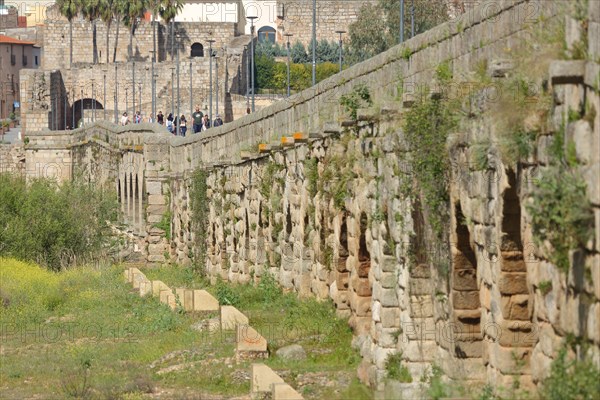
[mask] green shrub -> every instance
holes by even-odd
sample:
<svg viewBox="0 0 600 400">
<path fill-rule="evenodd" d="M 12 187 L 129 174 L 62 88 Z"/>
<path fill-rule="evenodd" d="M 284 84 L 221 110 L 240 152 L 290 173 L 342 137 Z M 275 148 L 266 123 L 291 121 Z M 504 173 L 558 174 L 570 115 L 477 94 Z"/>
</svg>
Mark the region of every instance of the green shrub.
<svg viewBox="0 0 600 400">
<path fill-rule="evenodd" d="M 0 254 L 24 260 L 35 261 L 41 265 L 57 270 L 70 265 L 94 260 L 106 256 L 106 252 L 110 250 L 112 231 L 109 223 L 117 221 L 118 209 L 115 193 L 95 188 L 91 185 L 69 182 L 60 185 L 50 180 L 38 179 L 28 183 L 22 178 L 1 174 L 0 180 Z"/>
<path fill-rule="evenodd" d="M 369 90 L 369 88 L 364 84 L 358 84 L 351 93 L 341 96 L 340 103 L 350 115 L 353 120 L 357 120 L 357 110 L 362 107 L 369 106 L 373 104 Z"/>
<path fill-rule="evenodd" d="M 413 380 L 409 370 L 405 365 L 402 365 L 402 353 L 394 353 L 396 354 L 391 354 L 387 357 L 386 362 L 387 377 L 390 379 L 396 380 L 403 383 L 412 383 Z"/>
<path fill-rule="evenodd" d="M 566 346 L 559 351 L 557 358 L 552 362 L 550 375 L 544 380 L 541 392 L 542 398 L 550 400 L 592 400 L 597 399 L 600 392 L 600 371 L 590 360 L 580 361 L 568 361 Z"/>
<path fill-rule="evenodd" d="M 546 240 L 552 245 L 552 252 L 548 255 L 550 260 L 558 267 L 564 271 L 568 271 L 569 265 L 569 250 L 584 247 L 592 232 L 594 218 L 587 194 L 587 185 L 579 172 L 566 167 L 562 164 L 547 167 L 536 181 L 532 196 L 533 202 L 527 206 L 531 219 L 534 237 L 541 247 Z"/>
<path fill-rule="evenodd" d="M 226 283 L 220 280 L 219 280 L 215 287 L 215 293 L 220 305 L 227 305 L 238 306 L 240 303 L 240 297 L 238 293 L 230 286 Z"/>
</svg>

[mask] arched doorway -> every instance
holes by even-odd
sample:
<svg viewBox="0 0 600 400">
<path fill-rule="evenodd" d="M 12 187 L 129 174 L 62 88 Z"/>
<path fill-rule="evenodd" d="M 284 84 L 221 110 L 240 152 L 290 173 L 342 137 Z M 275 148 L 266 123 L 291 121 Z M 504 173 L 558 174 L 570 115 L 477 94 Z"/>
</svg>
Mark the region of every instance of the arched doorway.
<svg viewBox="0 0 600 400">
<path fill-rule="evenodd" d="M 263 26 L 265 27 L 261 27 L 258 31 L 258 41 L 261 42 L 268 42 L 275 43 L 276 39 L 276 31 L 273 27 L 267 26 Z"/>
<path fill-rule="evenodd" d="M 193 43 L 191 47 L 191 57 L 203 57 L 204 55 L 203 45 L 200 43 L 196 43 L 198 42 L 194 43 Z"/>
<path fill-rule="evenodd" d="M 90 123 L 96 120 L 103 119 L 103 112 L 98 112 L 104 109 L 102 103 L 95 99 L 89 98 L 85 98 L 75 101 L 71 109 L 71 120 L 67 120 L 67 125 L 75 128 L 80 127 L 82 123 Z"/>
</svg>

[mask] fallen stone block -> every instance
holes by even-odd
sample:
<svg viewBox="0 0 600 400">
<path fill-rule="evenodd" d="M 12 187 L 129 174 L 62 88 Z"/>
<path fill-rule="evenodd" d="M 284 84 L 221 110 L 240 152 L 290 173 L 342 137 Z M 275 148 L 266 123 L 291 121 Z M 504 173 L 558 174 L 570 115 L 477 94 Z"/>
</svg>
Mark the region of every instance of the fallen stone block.
<svg viewBox="0 0 600 400">
<path fill-rule="evenodd" d="M 140 297 L 143 297 L 147 295 L 152 293 L 152 282 L 148 280 L 146 280 L 141 282 L 140 281 L 139 291 Z"/>
<path fill-rule="evenodd" d="M 188 312 L 194 311 L 194 290 L 189 289 L 185 289 L 183 299 L 183 306 L 185 311 Z"/>
<path fill-rule="evenodd" d="M 153 281 L 152 282 L 152 295 L 155 297 L 159 297 L 161 291 L 171 291 L 171 289 L 165 284 L 161 281 L 157 280 Z"/>
<path fill-rule="evenodd" d="M 295 144 L 295 140 L 294 137 L 285 137 L 285 136 L 281 138 L 281 145 L 284 146 L 291 146 Z"/>
<path fill-rule="evenodd" d="M 253 328 L 251 326 L 238 323 L 236 333 L 236 361 L 239 362 L 243 360 L 250 360 L 262 358 L 268 358 L 267 342 L 265 338 Z"/>
<path fill-rule="evenodd" d="M 128 269 L 128 280 L 131 284 L 133 281 L 135 272 L 136 273 L 141 273 L 140 269 L 134 268 L 133 267 Z"/>
<path fill-rule="evenodd" d="M 232 306 L 220 306 L 221 324 L 221 330 L 235 330 L 238 324 L 244 325 L 248 325 L 249 322 L 248 317 Z"/>
<path fill-rule="evenodd" d="M 272 391 L 272 384 L 285 384 L 284 380 L 269 367 L 263 364 L 252 364 L 252 373 L 251 390 L 251 394 L 263 393 L 267 393 Z"/>
<path fill-rule="evenodd" d="M 160 302 L 164 304 L 167 304 L 174 311 L 177 307 L 176 299 L 175 295 L 172 291 L 168 290 L 164 290 L 160 292 Z"/>
<path fill-rule="evenodd" d="M 140 283 L 148 280 L 144 274 L 140 271 L 138 270 L 137 272 L 133 272 L 132 276 L 133 276 L 132 280 L 132 284 L 134 289 L 139 289 L 140 285 Z"/>
<path fill-rule="evenodd" d="M 272 384 L 272 400 L 303 400 L 303 397 L 294 389 L 289 385 L 285 383 Z"/>
<path fill-rule="evenodd" d="M 193 290 L 193 311 L 206 312 L 219 311 L 219 305 L 218 300 L 205 290 Z"/>
<path fill-rule="evenodd" d="M 130 268 L 128 268 L 124 270 L 124 276 L 126 280 L 126 281 L 131 282 L 131 273 Z"/>
</svg>

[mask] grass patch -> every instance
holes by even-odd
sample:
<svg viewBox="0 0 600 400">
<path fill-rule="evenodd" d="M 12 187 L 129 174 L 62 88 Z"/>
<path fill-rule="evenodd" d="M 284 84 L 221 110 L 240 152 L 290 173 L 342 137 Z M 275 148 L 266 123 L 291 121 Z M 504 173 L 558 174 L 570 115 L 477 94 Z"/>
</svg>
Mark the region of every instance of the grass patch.
<svg viewBox="0 0 600 400">
<path fill-rule="evenodd" d="M 229 368 L 225 359 L 234 355 L 233 337 L 217 337 L 194 331 L 190 327 L 197 320 L 191 315 L 174 313 L 166 306 L 153 299 L 141 298 L 123 279 L 122 268 L 116 267 L 100 270 L 89 268 L 74 268 L 58 273 L 52 273 L 35 266 L 8 259 L 0 259 L 4 295 L 11 303 L 0 309 L 0 324 L 5 328 L 2 333 L 3 353 L 0 374 L 3 378 L 3 396 L 7 398 L 45 397 L 49 392 L 61 398 L 76 397 L 101 398 L 124 398 L 156 390 L 200 396 L 209 393 L 236 395 L 249 393 L 250 381 L 234 379 L 236 371 L 249 369 L 248 363 Z"/>
</svg>

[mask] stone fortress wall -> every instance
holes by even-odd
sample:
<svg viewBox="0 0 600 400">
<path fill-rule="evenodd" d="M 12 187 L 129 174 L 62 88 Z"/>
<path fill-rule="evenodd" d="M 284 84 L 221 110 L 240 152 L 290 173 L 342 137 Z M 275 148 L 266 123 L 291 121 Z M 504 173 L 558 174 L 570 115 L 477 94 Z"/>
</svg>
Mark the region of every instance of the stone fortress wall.
<svg viewBox="0 0 600 400">
<path fill-rule="evenodd" d="M 525 206 L 536 174 L 547 165 L 547 146 L 569 109 L 580 109 L 583 100 L 600 110 L 598 87 L 599 65 L 593 61 L 555 61 L 550 68 L 548 82 L 554 92 L 553 127 L 538 138 L 533 156 L 515 171 L 496 154 L 488 154 L 488 169 L 471 168 L 475 144 L 484 140 L 490 121 L 480 121 L 465 131 L 466 145 L 453 151 L 450 190 L 449 248 L 437 243 L 423 225 L 429 216 L 419 213 L 419 199 L 403 189 L 412 178 L 405 161 L 410 156 L 398 120 L 411 105 L 417 86 L 432 83 L 437 65 L 447 61 L 456 77 L 476 69 L 482 60 L 493 60 L 529 37 L 528 26 L 558 13 L 562 3 L 517 0 L 485 3 L 457 21 L 441 25 L 286 100 L 198 137 L 172 138 L 145 126 L 116 130 L 100 123 L 68 134 L 56 132 L 32 132 L 26 151 L 27 176 L 58 174 L 62 179 L 72 179 L 74 166 L 87 171 L 90 179 L 115 185 L 130 220 L 138 221 L 138 235 L 146 235 L 148 262 L 164 262 L 168 258 L 190 264 L 197 248 L 192 226 L 190 186 L 194 169 L 206 169 L 209 205 L 206 263 L 210 276 L 246 283 L 271 271 L 285 288 L 322 299 L 332 298 L 340 315 L 350 319 L 363 360 L 358 375 L 379 390 L 414 391 L 434 361 L 449 378 L 508 387 L 515 378 L 525 387 L 538 383 L 549 373 L 549 367 L 566 335 L 575 335 L 588 345 L 589 356 L 600 365 L 600 201 L 597 182 L 600 176 L 600 113 L 592 121 L 571 120 L 564 133 L 573 140 L 594 212 L 594 237 L 583 250 L 571 254 L 569 274 L 562 273 L 532 241 L 530 216 Z M 349 121 L 338 99 L 361 83 L 367 84 L 378 108 L 360 111 L 358 124 Z M 355 161 L 344 197 L 328 198 L 332 165 L 350 157 Z M 385 384 L 387 356 L 400 352 L 414 384 Z M 597 38 L 600 26 L 600 2 L 589 1 L 588 56 L 594 61 L 600 54 Z M 165 232 L 155 226 L 169 209 L 172 215 L 170 242 L 165 240 Z M 102 163 L 117 163 L 111 176 L 95 172 Z M 256 153 L 257 144 L 265 142 L 267 153 Z M 413 253 L 414 246 L 439 258 Z M 40 166 L 51 164 L 54 169 L 40 173 Z M 114 160 L 102 152 L 114 153 Z"/>
<path fill-rule="evenodd" d="M 317 38 L 335 42 L 339 41 L 339 36 L 335 30 L 343 30 L 348 31 L 348 27 L 352 22 L 356 21 L 360 8 L 369 2 L 376 3 L 374 0 L 347 0 L 339 1 L 317 0 Z M 299 41 L 307 47 L 310 43 L 312 39 L 312 30 L 313 0 L 279 0 L 277 3 L 277 11 L 278 41 L 285 44 L 285 38 L 283 35 L 287 33 L 293 34 L 291 42 Z"/>
</svg>

